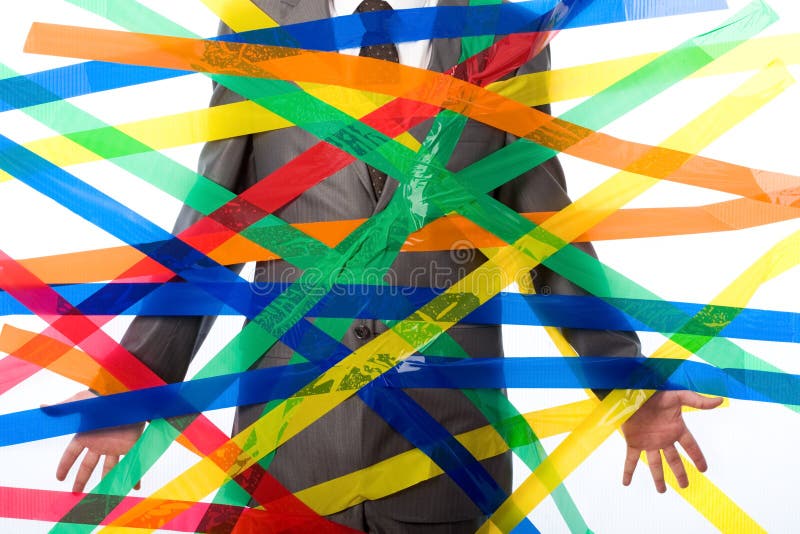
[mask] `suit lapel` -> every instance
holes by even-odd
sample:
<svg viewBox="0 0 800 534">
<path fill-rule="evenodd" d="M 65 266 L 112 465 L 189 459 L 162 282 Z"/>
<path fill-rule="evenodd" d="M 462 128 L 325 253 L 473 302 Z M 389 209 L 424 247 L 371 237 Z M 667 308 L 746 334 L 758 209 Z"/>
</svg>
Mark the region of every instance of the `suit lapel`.
<svg viewBox="0 0 800 534">
<path fill-rule="evenodd" d="M 330 17 L 329 0 L 280 0 L 287 8 L 284 24 L 292 24 L 322 19 Z"/>
<path fill-rule="evenodd" d="M 443 72 L 457 64 L 461 54 L 461 38 L 443 38 L 431 40 L 431 54 L 427 69 L 433 72 Z M 389 180 L 375 210 L 379 211 L 385 208 L 398 186 L 396 180 Z M 429 131 L 433 120 L 427 120 L 410 129 L 409 133 L 420 142 L 423 142 Z M 468 0 L 439 0 L 437 6 L 468 6 Z"/>
<path fill-rule="evenodd" d="M 330 18 L 329 0 L 279 0 L 284 9 L 282 20 L 282 25 L 295 24 L 310 21 Z M 361 184 L 370 195 L 373 195 L 373 187 L 367 171 L 366 166 L 363 162 L 357 161 L 349 165 L 350 170 L 354 173 Z"/>
<path fill-rule="evenodd" d="M 427 69 L 433 72 L 443 72 L 457 64 L 461 54 L 461 38 L 442 38 L 440 39 L 433 39 L 431 45 L 431 55 Z M 427 135 L 431 125 L 431 121 L 424 121 L 424 122 L 410 129 L 409 133 L 421 143 Z M 468 5 L 468 0 L 440 0 L 437 5 L 440 6 L 459 6 Z"/>
<path fill-rule="evenodd" d="M 457 63 L 461 53 L 461 38 L 432 39 L 432 48 L 430 61 L 427 69 L 436 72 L 442 72 L 452 67 Z M 464 6 L 468 5 L 468 0 L 439 0 L 437 5 L 441 7 Z"/>
</svg>

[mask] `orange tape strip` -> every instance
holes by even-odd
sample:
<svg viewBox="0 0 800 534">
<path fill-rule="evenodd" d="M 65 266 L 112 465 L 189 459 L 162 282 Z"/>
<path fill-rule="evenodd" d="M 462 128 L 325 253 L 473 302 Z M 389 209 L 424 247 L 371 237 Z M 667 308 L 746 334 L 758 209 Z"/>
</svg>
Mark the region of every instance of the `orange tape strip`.
<svg viewBox="0 0 800 534">
<path fill-rule="evenodd" d="M 175 69 L 336 85 L 420 101 L 442 107 L 558 151 L 596 163 L 638 174 L 726 192 L 763 201 L 788 205 L 800 205 L 800 177 L 766 171 L 760 171 L 663 147 L 656 147 L 622 140 L 558 119 L 513 100 L 447 75 L 378 60 L 334 53 L 317 52 L 270 46 L 222 42 L 38 23 L 33 23 L 25 47 L 26 52 Z"/>
<path fill-rule="evenodd" d="M 84 352 L 43 334 L 26 331 L 6 324 L 0 332 L 0 351 L 39 367 L 46 368 L 54 372 L 84 385 L 104 395 L 123 392 L 129 389 L 106 370 L 96 361 Z M 63 354 L 59 359 L 52 360 L 53 353 Z"/>
<path fill-rule="evenodd" d="M 760 202 L 744 198 L 696 207 L 647 208 L 620 210 L 577 238 L 575 242 L 641 238 L 737 230 L 793 219 L 800 217 L 800 209 Z M 119 280 L 131 281 L 139 277 L 161 277 L 165 280 L 172 276 L 170 272 L 129 245 L 95 250 L 27 259 L 20 261 L 26 268 L 48 283 L 84 283 L 116 279 L 133 265 L 138 266 Z M 502 240 L 459 215 L 449 215 L 434 222 L 411 235 L 401 250 L 405 252 L 422 252 L 448 250 L 455 241 L 463 241 L 465 235 L 476 248 L 488 248 L 506 246 Z M 278 258 L 275 254 L 237 234 L 208 255 L 217 262 L 228 265 L 253 261 L 266 261 Z M 365 220 L 353 220 L 294 224 L 295 228 L 333 248 Z M 551 216 L 553 212 L 523 213 L 527 219 L 540 224 Z"/>
</svg>

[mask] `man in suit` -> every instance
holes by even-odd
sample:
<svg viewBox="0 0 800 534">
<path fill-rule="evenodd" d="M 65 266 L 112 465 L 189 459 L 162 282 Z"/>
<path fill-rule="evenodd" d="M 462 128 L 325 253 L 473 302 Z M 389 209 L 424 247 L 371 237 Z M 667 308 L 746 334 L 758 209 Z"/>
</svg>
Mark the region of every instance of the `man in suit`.
<svg viewBox="0 0 800 534">
<path fill-rule="evenodd" d="M 363 468 L 413 447 L 360 398 L 354 395 L 279 448 L 268 469 L 289 490 L 294 492 Z M 475 532 L 487 515 L 448 476 L 441 476 L 378 500 L 368 500 L 329 516 L 332 521 L 367 532 Z M 289 223 L 369 218 L 411 197 L 408 186 L 357 161 L 314 186 L 275 213 Z M 288 163 L 320 140 L 300 128 L 296 127 L 207 143 L 200 157 L 199 173 L 239 193 Z M 686 392 L 657 393 L 624 427 L 629 446 L 624 482 L 629 482 L 639 451 L 646 449 L 658 490 L 664 490 L 660 448 L 683 486 L 686 478 L 674 444 L 678 440 L 702 470 L 705 461 L 681 419 L 680 406 L 712 407 L 715 402 Z M 121 343 L 167 382 L 181 381 L 215 318 L 154 318 L 140 317 L 133 322 Z M 445 251 L 425 253 L 399 253 L 386 274 L 387 283 L 409 286 L 448 287 L 487 260 L 477 250 L 461 256 Z M 491 192 L 491 196 L 518 212 L 556 211 L 569 204 L 563 172 L 555 157 Z M 107 456 L 104 472 L 111 468 L 120 454 L 125 454 L 141 431 L 137 426 L 77 436 L 63 458 L 58 473 L 62 480 L 83 449 L 88 449 L 74 486 L 80 490 L 102 455 Z M 487 425 L 487 419 L 461 392 L 454 390 L 407 390 L 408 395 L 453 435 Z M 254 0 L 259 7 L 283 25 L 349 14 L 364 7 L 361 0 Z M 455 173 L 517 140 L 512 135 L 469 120 L 446 167 Z M 633 332 L 562 329 L 563 334 L 580 355 L 638 356 L 641 348 Z M 460 39 L 439 39 L 429 42 L 401 43 L 397 51 L 399 62 L 441 72 L 458 63 L 461 50 Z M 502 356 L 501 327 L 459 324 L 446 331 L 472 358 Z M 356 320 L 341 341 L 354 351 L 388 329 L 380 320 Z M 284 260 L 258 264 L 256 283 L 294 282 L 302 271 Z M 579 288 L 542 266 L 532 273 L 535 288 L 560 294 L 583 294 Z M 505 494 L 511 493 L 511 455 L 502 454 L 481 463 Z M 279 342 L 256 363 L 255 368 L 288 364 L 294 350 Z M 237 409 L 234 434 L 247 427 L 259 417 L 264 406 L 244 406 Z M 521 74 L 549 69 L 548 49 L 515 71 Z M 217 105 L 238 101 L 243 97 L 217 84 L 210 104 Z M 186 206 L 176 222 L 175 234 L 194 224 L 201 216 Z M 394 0 L 390 8 L 426 7 L 437 3 L 430 0 Z M 427 137 L 431 124 L 430 119 L 410 130 L 419 141 Z M 467 5 L 467 0 L 439 0 L 438 5 Z M 591 245 L 576 245 L 593 254 Z"/>
</svg>

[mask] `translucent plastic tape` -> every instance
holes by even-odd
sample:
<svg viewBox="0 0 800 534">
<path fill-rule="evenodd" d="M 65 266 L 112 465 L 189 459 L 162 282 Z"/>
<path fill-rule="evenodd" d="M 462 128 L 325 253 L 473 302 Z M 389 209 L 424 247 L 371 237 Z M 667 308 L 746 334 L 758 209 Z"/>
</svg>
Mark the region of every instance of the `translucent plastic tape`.
<svg viewBox="0 0 800 534">
<path fill-rule="evenodd" d="M 739 230 L 800 217 L 800 211 L 796 208 L 771 205 L 748 199 L 739 199 L 702 206 L 688 207 L 623 209 L 613 213 L 593 228 L 577 238 L 574 242 L 640 238 Z M 146 260 L 141 252 L 131 247 L 112 247 L 37 258 L 21 259 L 20 263 L 42 280 L 50 284 L 65 284 L 117 279 L 121 281 L 145 277 L 151 280 L 168 280 L 173 274 L 155 262 Z M 451 215 L 433 222 L 409 237 L 401 250 L 405 252 L 424 252 L 436 250 L 448 250 L 466 234 L 475 248 L 492 248 L 506 245 L 502 240 L 461 216 Z M 251 261 L 266 261 L 279 258 L 276 254 L 252 242 L 234 236 L 209 253 L 209 257 L 222 264 L 229 265 Z M 301 232 L 331 247 L 336 246 L 347 235 L 363 223 L 364 219 L 356 220 L 306 223 L 294 225 Z M 537 224 L 542 224 L 553 212 L 522 215 Z"/>
<path fill-rule="evenodd" d="M 437 363 L 421 361 L 418 357 L 403 363 L 366 387 L 379 389 L 416 388 L 458 388 L 601 389 L 690 390 L 705 394 L 745 400 L 800 405 L 800 375 L 747 369 L 721 369 L 704 363 L 688 361 L 670 362 L 657 358 L 600 357 L 574 358 L 552 357 L 471 359 Z M 0 415 L 0 447 L 80 432 L 243 405 L 258 404 L 288 397 L 317 376 L 318 370 L 314 364 L 294 364 L 166 385 L 8 414 Z M 659 375 L 660 370 L 671 366 L 672 375 L 666 377 Z"/>
<path fill-rule="evenodd" d="M 526 295 L 502 292 L 462 319 L 463 324 L 504 324 L 596 329 L 674 332 L 685 326 L 682 319 L 686 314 L 694 315 L 703 308 L 702 304 L 667 301 L 609 298 L 605 300 L 590 296 L 560 295 Z M 187 316 L 225 315 L 241 316 L 241 311 L 229 306 L 219 307 L 219 302 L 197 286 L 180 283 L 160 284 L 143 299 L 139 299 L 138 284 L 112 283 L 102 299 L 88 299 L 107 284 L 65 285 L 52 288 L 67 302 L 82 302 L 75 307 L 86 315 Z M 332 287 L 329 295 L 307 313 L 309 317 L 358 318 L 363 319 L 402 320 L 443 291 L 425 287 L 349 285 Z M 720 334 L 724 337 L 795 343 L 800 342 L 800 313 L 747 308 L 736 310 L 735 316 Z M 218 283 L 220 293 L 227 292 L 229 300 L 245 304 L 248 316 L 254 316 L 287 288 L 288 284 L 237 283 Z M 34 313 L 4 291 L 0 293 L 0 315 L 24 315 Z M 49 309 L 41 309 L 45 314 L 68 315 L 72 310 L 54 301 Z M 694 335 L 717 335 L 716 329 L 710 325 L 692 325 Z M 647 322 L 614 312 L 616 308 L 638 309 L 636 315 L 649 318 Z"/>
</svg>

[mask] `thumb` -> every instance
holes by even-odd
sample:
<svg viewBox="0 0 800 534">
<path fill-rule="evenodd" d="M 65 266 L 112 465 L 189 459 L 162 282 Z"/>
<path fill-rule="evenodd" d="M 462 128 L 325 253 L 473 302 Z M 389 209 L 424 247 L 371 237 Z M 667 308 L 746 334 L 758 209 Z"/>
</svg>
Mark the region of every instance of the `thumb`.
<svg viewBox="0 0 800 534">
<path fill-rule="evenodd" d="M 680 399 L 682 404 L 693 408 L 705 410 L 716 408 L 723 403 L 723 397 L 707 397 L 692 391 L 680 391 Z"/>
</svg>

